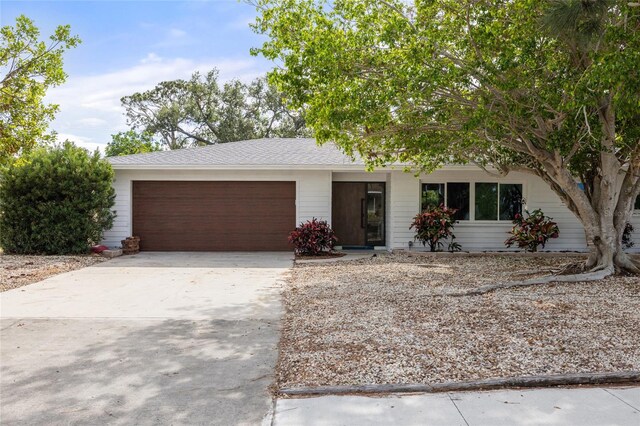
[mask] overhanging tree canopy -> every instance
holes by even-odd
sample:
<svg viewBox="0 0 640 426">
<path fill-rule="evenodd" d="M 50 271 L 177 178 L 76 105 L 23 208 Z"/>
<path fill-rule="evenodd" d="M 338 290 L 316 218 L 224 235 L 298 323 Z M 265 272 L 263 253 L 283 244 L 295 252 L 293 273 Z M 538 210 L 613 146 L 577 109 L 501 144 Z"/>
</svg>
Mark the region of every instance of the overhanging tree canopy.
<svg viewBox="0 0 640 426">
<path fill-rule="evenodd" d="M 259 0 L 254 3 L 261 14 L 253 28 L 270 39 L 255 51 L 280 64 L 269 76 L 291 100 L 294 107 L 306 107 L 306 119 L 320 142 L 334 140 L 348 152 L 358 151 L 374 166 L 397 160 L 412 162 L 426 171 L 451 162 L 470 162 L 505 173 L 519 171 L 540 176 L 582 222 L 592 251 L 586 267 L 600 276 L 622 269 L 639 272 L 638 265 L 623 252 L 621 242 L 624 226 L 629 220 L 640 184 L 640 7 L 626 1 L 594 0 L 418 0 L 411 2 L 396 0 Z"/>
<path fill-rule="evenodd" d="M 80 41 L 78 37 L 71 35 L 69 26 L 58 26 L 47 42 L 40 40 L 40 32 L 31 20 L 22 14 L 16 20 L 15 27 L 3 26 L 0 30 L 0 164 L 6 162 L 8 158 L 22 151 L 27 151 L 40 141 L 49 141 L 54 138 L 47 133 L 48 123 L 52 120 L 57 109 L 57 105 L 44 103 L 44 97 L 48 88 L 63 83 L 66 78 L 63 68 L 63 54 L 65 50 L 76 46 Z"/>
<path fill-rule="evenodd" d="M 214 69 L 205 75 L 195 72 L 190 80 L 177 80 L 161 82 L 153 89 L 121 98 L 122 103 L 126 110 L 129 124 L 150 134 L 159 136 L 165 146 L 169 149 L 177 149 L 195 145 L 203 145 L 266 137 L 296 137 L 308 135 L 302 113 L 289 110 L 285 104 L 280 93 L 263 78 L 259 78 L 248 84 L 235 80 L 222 84 L 218 83 L 218 71 Z"/>
</svg>

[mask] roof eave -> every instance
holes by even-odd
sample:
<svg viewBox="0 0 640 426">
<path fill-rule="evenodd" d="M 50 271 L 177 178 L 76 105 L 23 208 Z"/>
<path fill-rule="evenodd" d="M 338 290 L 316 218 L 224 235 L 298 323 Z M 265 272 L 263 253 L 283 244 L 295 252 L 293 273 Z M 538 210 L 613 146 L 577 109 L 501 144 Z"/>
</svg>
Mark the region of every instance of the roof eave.
<svg viewBox="0 0 640 426">
<path fill-rule="evenodd" d="M 160 165 L 156 164 L 112 164 L 113 170 L 280 170 L 353 170 L 355 169 L 360 170 L 364 169 L 364 165 L 357 164 L 347 165 L 281 165 L 216 165 L 188 164 L 183 165 L 165 164 Z"/>
<path fill-rule="evenodd" d="M 271 170 L 275 171 L 290 170 L 320 170 L 343 171 L 364 171 L 366 166 L 362 164 L 319 164 L 315 165 L 311 164 L 305 165 L 248 165 L 183 164 L 112 164 L 113 170 L 223 170 L 227 171 L 232 170 Z M 440 170 L 458 171 L 467 170 L 480 170 L 477 166 L 469 165 L 446 165 L 441 167 Z M 414 170 L 417 168 L 404 164 L 396 164 L 384 167 L 376 168 L 375 171 L 386 170 L 403 170 L 407 168 Z"/>
</svg>

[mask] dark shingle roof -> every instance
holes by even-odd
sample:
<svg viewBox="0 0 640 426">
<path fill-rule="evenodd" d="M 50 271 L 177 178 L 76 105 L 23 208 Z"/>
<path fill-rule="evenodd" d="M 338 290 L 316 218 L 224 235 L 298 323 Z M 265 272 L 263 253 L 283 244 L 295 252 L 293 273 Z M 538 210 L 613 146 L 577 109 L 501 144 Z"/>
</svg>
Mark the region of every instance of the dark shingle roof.
<svg viewBox="0 0 640 426">
<path fill-rule="evenodd" d="M 155 166 L 161 167 L 200 166 L 222 167 L 245 166 L 271 167 L 320 166 L 363 166 L 364 162 L 358 157 L 354 161 L 346 155 L 332 143 L 327 143 L 321 146 L 316 145 L 315 139 L 309 138 L 268 138 L 225 143 L 207 146 L 169 151 L 164 151 L 107 158 L 115 168 L 133 168 L 138 167 L 147 168 Z"/>
</svg>

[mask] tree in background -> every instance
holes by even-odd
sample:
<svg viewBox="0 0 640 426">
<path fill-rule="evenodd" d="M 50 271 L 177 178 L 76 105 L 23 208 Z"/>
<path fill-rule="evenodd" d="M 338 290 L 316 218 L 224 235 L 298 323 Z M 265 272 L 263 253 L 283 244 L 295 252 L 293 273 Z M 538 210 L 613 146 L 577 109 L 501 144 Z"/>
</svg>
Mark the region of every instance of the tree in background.
<svg viewBox="0 0 640 426">
<path fill-rule="evenodd" d="M 114 174 L 110 164 L 96 152 L 90 155 L 86 150 L 66 141 L 62 147 L 38 147 L 16 159 L 11 159 L 0 179 L 0 245 L 6 253 L 43 254 L 87 253 L 91 245 L 99 242 L 102 238 L 104 230 L 111 228 L 115 214 L 111 209 L 114 205 L 115 193 L 112 184 Z"/>
<path fill-rule="evenodd" d="M 358 151 L 374 166 L 398 160 L 412 163 L 428 172 L 448 162 L 473 163 L 503 175 L 513 170 L 541 177 L 583 224 L 591 253 L 578 280 L 597 279 L 621 270 L 640 272 L 640 265 L 624 253 L 621 239 L 640 188 L 640 8 L 637 3 L 611 0 L 442 0 L 438 1 L 366 0 L 255 0 L 260 16 L 253 28 L 270 39 L 252 52 L 283 64 L 270 73 L 270 80 L 287 96 L 294 108 L 305 108 L 307 120 L 319 142 L 334 140 L 349 153 Z"/>
<path fill-rule="evenodd" d="M 195 145 L 204 145 L 257 138 L 280 137 L 298 137 L 308 135 L 302 113 L 289 111 L 281 94 L 273 87 L 268 85 L 265 79 L 257 79 L 248 85 L 235 80 L 220 85 L 218 81 L 218 71 L 214 69 L 206 74 L 194 73 L 190 80 L 177 80 L 161 82 L 153 89 L 121 98 L 122 103 L 125 108 L 129 123 L 132 127 L 158 136 L 167 149 L 177 149 Z"/>
<path fill-rule="evenodd" d="M 30 150 L 39 142 L 50 142 L 55 138 L 47 132 L 48 123 L 53 119 L 58 106 L 53 104 L 45 104 L 43 100 L 48 88 L 62 84 L 67 79 L 63 69 L 63 52 L 80 44 L 79 38 L 71 35 L 69 26 L 58 26 L 48 42 L 40 40 L 40 31 L 29 18 L 22 15 L 16 19 L 15 27 L 5 26 L 0 29 L 0 66 L 1 70 L 0 81 L 0 165 L 13 155 Z"/>
<path fill-rule="evenodd" d="M 119 156 L 159 151 L 163 149 L 158 142 L 154 141 L 152 135 L 146 132 L 138 133 L 132 130 L 124 132 L 120 132 L 116 134 L 112 134 L 112 141 L 107 143 L 105 150 L 105 157 Z"/>
</svg>

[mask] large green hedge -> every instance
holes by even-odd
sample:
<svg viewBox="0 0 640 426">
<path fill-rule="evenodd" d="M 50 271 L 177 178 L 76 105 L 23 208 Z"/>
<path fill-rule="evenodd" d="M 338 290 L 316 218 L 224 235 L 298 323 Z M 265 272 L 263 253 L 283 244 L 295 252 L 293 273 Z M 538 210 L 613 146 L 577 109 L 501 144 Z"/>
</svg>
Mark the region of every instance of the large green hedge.
<svg viewBox="0 0 640 426">
<path fill-rule="evenodd" d="M 6 169 L 1 172 L 0 191 L 0 245 L 6 253 L 38 254 L 57 254 L 86 253 L 91 245 L 100 241 L 105 229 L 111 228 L 116 213 L 110 209 L 114 206 L 115 193 L 112 184 L 114 174 L 110 164 L 97 153 L 91 154 L 67 141 L 62 147 L 37 149 L 32 152 L 12 161 Z"/>
</svg>

